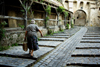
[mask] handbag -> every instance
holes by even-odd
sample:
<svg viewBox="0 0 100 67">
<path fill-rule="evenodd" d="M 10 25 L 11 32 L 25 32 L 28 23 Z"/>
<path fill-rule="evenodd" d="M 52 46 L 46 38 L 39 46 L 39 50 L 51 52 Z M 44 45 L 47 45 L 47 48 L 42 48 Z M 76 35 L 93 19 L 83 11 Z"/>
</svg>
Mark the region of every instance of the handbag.
<svg viewBox="0 0 100 67">
<path fill-rule="evenodd" d="M 27 51 L 28 49 L 27 42 L 23 42 L 23 43 L 22 47 L 24 51 Z"/>
</svg>

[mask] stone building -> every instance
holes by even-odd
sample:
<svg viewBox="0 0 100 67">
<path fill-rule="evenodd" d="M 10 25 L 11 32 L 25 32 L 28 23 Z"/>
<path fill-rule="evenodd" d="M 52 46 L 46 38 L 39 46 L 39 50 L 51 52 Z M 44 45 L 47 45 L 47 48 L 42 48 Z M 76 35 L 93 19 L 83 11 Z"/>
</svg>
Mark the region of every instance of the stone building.
<svg viewBox="0 0 100 67">
<path fill-rule="evenodd" d="M 74 25 L 89 26 L 100 26 L 99 21 L 100 23 L 100 0 L 27 0 L 29 1 L 25 3 L 25 7 L 30 6 L 30 3 L 32 3 L 31 6 L 31 11 L 30 9 L 27 13 L 27 16 L 25 15 L 26 13 L 22 11 L 24 10 L 23 6 L 24 7 L 21 3 L 21 1 L 25 1 L 23 0 L 10 0 L 10 3 L 9 0 L 0 0 L 0 23 L 4 21 L 8 22 L 7 23 L 6 27 L 5 25 L 6 32 L 6 36 L 1 42 L 1 44 L 6 45 L 11 45 L 15 43 L 21 43 L 23 41 L 24 35 L 25 30 L 22 30 L 21 27 L 22 25 L 27 26 L 29 24 L 29 20 L 32 19 L 34 19 L 41 30 L 44 36 L 45 35 L 46 35 L 48 31 L 48 30 L 52 30 L 52 32 L 55 32 L 60 30 L 61 29 L 66 29 L 66 24 L 68 23 L 71 27 L 71 23 L 73 20 Z M 68 16 L 66 18 L 65 15 L 63 12 L 59 14 L 59 11 L 58 13 L 57 9 L 60 5 L 61 6 L 65 8 L 64 10 L 68 12 Z M 45 10 L 48 5 L 51 6 L 51 13 L 52 14 L 48 15 Z M 47 24 L 44 23 L 46 20 L 47 15 L 49 17 L 49 21 L 48 19 Z M 38 37 L 40 37 L 40 35 L 38 32 Z M 27 18 L 27 21 L 26 19 Z"/>
<path fill-rule="evenodd" d="M 72 11 L 73 12 L 74 20 L 75 18 L 74 22 L 75 20 L 75 25 L 80 25 L 85 26 L 83 25 L 88 26 L 100 26 L 100 16 L 99 18 L 100 14 L 100 0 L 63 0 L 64 7 L 70 11 Z"/>
</svg>

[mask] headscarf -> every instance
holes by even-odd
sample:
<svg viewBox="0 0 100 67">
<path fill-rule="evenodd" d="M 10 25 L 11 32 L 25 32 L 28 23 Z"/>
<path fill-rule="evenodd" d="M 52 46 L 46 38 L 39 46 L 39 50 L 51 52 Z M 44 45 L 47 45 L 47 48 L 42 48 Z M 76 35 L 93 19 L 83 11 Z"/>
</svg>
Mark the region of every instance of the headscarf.
<svg viewBox="0 0 100 67">
<path fill-rule="evenodd" d="M 31 24 L 35 24 L 35 20 L 31 20 Z"/>
</svg>

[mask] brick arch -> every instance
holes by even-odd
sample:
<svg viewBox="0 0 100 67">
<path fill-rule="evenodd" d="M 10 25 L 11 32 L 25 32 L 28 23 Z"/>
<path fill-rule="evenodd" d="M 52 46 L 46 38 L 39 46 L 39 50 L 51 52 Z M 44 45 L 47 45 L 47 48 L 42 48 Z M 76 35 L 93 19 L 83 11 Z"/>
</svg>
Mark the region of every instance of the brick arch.
<svg viewBox="0 0 100 67">
<path fill-rule="evenodd" d="M 84 26 L 86 25 L 87 15 L 85 11 L 80 9 L 80 10 L 75 11 L 73 15 L 74 19 L 74 23 L 75 25 Z"/>
</svg>

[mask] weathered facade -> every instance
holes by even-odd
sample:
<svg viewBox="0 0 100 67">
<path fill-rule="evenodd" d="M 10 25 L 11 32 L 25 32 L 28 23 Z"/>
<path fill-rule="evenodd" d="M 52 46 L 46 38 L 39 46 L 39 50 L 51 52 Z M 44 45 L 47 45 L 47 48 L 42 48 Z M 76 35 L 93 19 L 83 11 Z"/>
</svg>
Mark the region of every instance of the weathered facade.
<svg viewBox="0 0 100 67">
<path fill-rule="evenodd" d="M 95 0 L 60 0 L 60 2 L 56 0 L 43 0 L 45 1 L 39 0 L 36 1 L 32 0 L 28 0 L 31 1 L 29 2 L 34 1 L 32 5 L 31 6 L 31 10 L 28 12 L 27 17 L 27 22 L 26 20 L 25 13 L 23 16 L 23 12 L 22 11 L 20 11 L 24 9 L 22 5 L 21 4 L 20 0 L 10 0 L 10 3 L 9 0 L 0 0 L 0 22 L 5 21 L 8 23 L 5 27 L 6 31 L 6 37 L 2 40 L 1 44 L 6 45 L 11 45 L 15 43 L 21 43 L 23 41 L 24 35 L 25 30 L 24 32 L 24 30 L 20 28 L 20 25 L 26 25 L 26 27 L 29 23 L 29 20 L 32 19 L 33 19 L 37 22 L 36 23 L 39 27 L 43 34 L 44 35 L 46 35 L 48 31 L 48 30 L 52 30 L 52 32 L 55 32 L 60 30 L 61 29 L 65 29 L 67 23 L 71 25 L 72 19 L 74 24 L 74 25 L 87 26 L 100 26 L 100 1 L 96 2 Z M 47 17 L 49 17 L 49 21 L 48 19 L 47 24 L 44 23 L 47 16 L 47 14 L 45 10 L 45 8 L 48 6 L 46 5 L 50 5 L 51 7 L 51 14 Z M 60 13 L 60 15 L 57 11 L 57 9 L 60 5 L 61 6 L 65 8 L 65 12 L 66 11 L 68 12 L 68 16 L 66 18 L 64 14 L 65 13 Z M 38 32 L 38 37 L 40 37 L 40 35 Z M 33 10 L 34 12 L 32 15 Z"/>
<path fill-rule="evenodd" d="M 64 7 L 69 10 L 73 12 L 73 15 L 75 20 L 73 21 L 75 21 L 75 25 L 89 26 L 100 26 L 100 17 L 99 19 L 100 13 L 100 0 L 63 0 Z"/>
<path fill-rule="evenodd" d="M 51 1 L 45 0 L 41 3 L 41 0 L 34 1 L 32 5 L 31 6 L 31 11 L 27 12 L 27 22 L 25 22 L 26 20 L 25 13 L 23 16 L 23 12 L 20 10 L 24 10 L 23 6 L 21 4 L 20 0 L 11 0 L 11 2 L 10 2 L 7 0 L 1 0 L 0 3 L 0 9 L 1 7 L 0 14 L 0 22 L 5 21 L 7 22 L 7 25 L 5 26 L 6 32 L 6 36 L 1 42 L 1 44 L 6 45 L 11 45 L 15 43 L 20 43 L 22 42 L 24 38 L 24 35 L 25 31 L 19 27 L 21 26 L 19 25 L 26 25 L 26 27 L 29 23 L 30 25 L 29 20 L 33 19 L 37 22 L 36 23 L 39 27 L 43 34 L 44 35 L 46 35 L 48 31 L 48 30 L 52 30 L 52 32 L 55 32 L 60 30 L 61 29 L 65 29 L 65 27 L 67 23 L 71 24 L 71 18 L 72 12 L 66 9 L 64 10 L 68 11 L 68 13 L 70 16 L 71 17 L 66 17 L 66 21 L 64 18 L 64 13 L 60 13 L 60 14 L 58 17 L 57 9 L 59 6 L 63 6 L 60 2 L 52 0 Z M 49 19 L 47 22 L 46 27 L 45 26 L 45 19 L 47 15 L 45 9 L 47 5 L 50 5 L 51 7 L 51 13 L 52 14 L 48 15 Z M 40 35 L 38 32 L 38 37 L 40 37 Z M 32 15 L 33 10 L 34 12 Z M 32 0 L 30 0 L 31 3 Z M 62 21 L 59 21 L 60 20 Z"/>
</svg>

